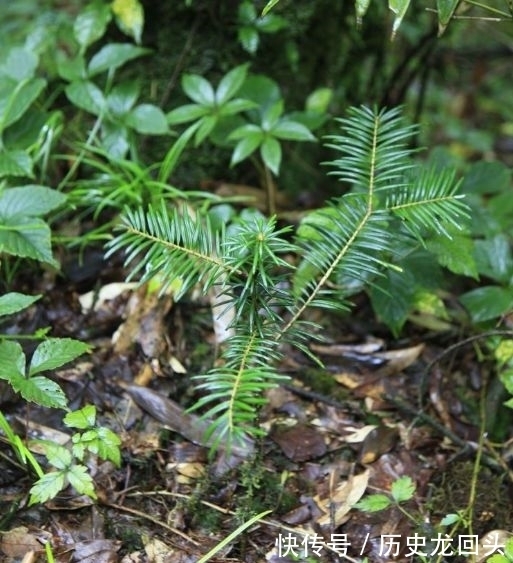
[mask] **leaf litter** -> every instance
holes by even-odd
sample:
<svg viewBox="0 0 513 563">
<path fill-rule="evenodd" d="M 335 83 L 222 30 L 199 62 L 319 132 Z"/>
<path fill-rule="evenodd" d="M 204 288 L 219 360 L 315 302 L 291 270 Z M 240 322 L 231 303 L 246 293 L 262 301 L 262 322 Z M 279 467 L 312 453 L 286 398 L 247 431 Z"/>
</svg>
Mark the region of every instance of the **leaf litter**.
<svg viewBox="0 0 513 563">
<path fill-rule="evenodd" d="M 95 403 L 105 423 L 122 438 L 123 460 L 120 469 L 107 462 L 91 468 L 99 502 L 86 502 L 69 489 L 46 505 L 27 507 L 30 479 L 3 441 L 0 445 L 1 552 L 3 561 L 45 561 L 44 544 L 50 541 L 56 562 L 196 562 L 242 522 L 264 509 L 273 510 L 215 556 L 213 561 L 364 561 L 411 561 L 409 537 L 433 537 L 451 530 L 440 526 L 446 515 L 466 512 L 467 524 L 461 523 L 457 533 L 469 533 L 468 518 L 472 519 L 472 532 L 481 538 L 474 560 L 486 561 L 485 549 L 493 539 L 508 537 L 513 517 L 499 500 L 507 501 L 511 486 L 511 473 L 498 445 L 479 441 L 479 419 L 475 416 L 484 384 L 469 386 L 464 373 L 480 369 L 471 350 L 456 351 L 448 363 L 430 364 L 446 345 L 447 333 L 424 333 L 417 326 L 401 344 L 389 342 L 378 327 L 369 325 L 366 341 L 352 336 L 351 318 L 327 335 L 329 343 L 310 347 L 325 362 L 321 370 L 304 356 L 292 354 L 283 360 L 282 371 L 292 377 L 289 383 L 268 392 L 268 403 L 261 413 L 261 424 L 269 436 L 257 445 L 251 441 L 209 463 L 205 431 L 209 422 L 186 411 L 191 402 L 190 377 L 209 366 L 229 324 L 212 326 L 210 308 L 216 306 L 216 297 L 179 303 L 141 287 L 105 284 L 106 290 L 79 298 L 72 288 L 50 290 L 44 303 L 34 303 L 31 315 L 15 318 L 15 330 L 51 321 L 54 334 L 85 339 L 94 347 L 91 356 L 55 374 L 75 408 Z M 69 437 L 56 416 L 41 408 L 22 409 L 15 396 L 4 394 L 0 404 L 22 435 L 64 443 Z M 390 499 L 396 482 L 410 476 L 415 486 L 412 496 L 399 503 L 387 503 L 382 511 L 364 512 L 355 506 L 373 493 Z M 472 508 L 467 507 L 478 445 L 491 462 L 480 469 Z M 398 537 L 395 555 L 384 552 L 383 537 Z M 455 555 L 449 560 L 457 562 L 468 559 Z M 425 387 L 429 401 L 419 391 Z M 460 488 L 461 495 L 450 494 Z"/>
</svg>

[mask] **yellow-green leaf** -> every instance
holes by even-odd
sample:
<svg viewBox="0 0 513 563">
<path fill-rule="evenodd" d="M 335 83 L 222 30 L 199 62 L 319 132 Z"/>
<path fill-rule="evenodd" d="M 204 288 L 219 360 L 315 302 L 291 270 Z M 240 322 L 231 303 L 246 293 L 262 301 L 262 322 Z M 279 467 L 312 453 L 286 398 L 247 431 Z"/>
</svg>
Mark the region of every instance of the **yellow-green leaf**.
<svg viewBox="0 0 513 563">
<path fill-rule="evenodd" d="M 144 24 L 144 10 L 139 0 L 114 0 L 112 3 L 111 8 L 116 20 L 118 26 L 122 32 L 134 38 L 137 44 L 141 43 L 141 37 Z"/>
</svg>

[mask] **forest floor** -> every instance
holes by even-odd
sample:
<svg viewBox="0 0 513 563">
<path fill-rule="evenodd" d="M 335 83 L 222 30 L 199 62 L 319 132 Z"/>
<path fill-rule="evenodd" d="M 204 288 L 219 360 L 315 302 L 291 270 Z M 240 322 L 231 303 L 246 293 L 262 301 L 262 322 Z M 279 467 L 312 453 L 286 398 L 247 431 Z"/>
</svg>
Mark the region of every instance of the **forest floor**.
<svg viewBox="0 0 513 563">
<path fill-rule="evenodd" d="M 53 336 L 70 336 L 92 344 L 94 352 L 55 374 L 75 410 L 88 403 L 97 406 L 101 423 L 118 433 L 122 440 L 122 462 L 119 468 L 108 462 L 91 467 L 99 501 L 75 495 L 71 488 L 43 505 L 28 506 L 28 494 L 33 478 L 17 461 L 7 443 L 0 441 L 0 554 L 5 562 L 46 560 L 42 545 L 50 540 L 56 562 L 196 562 L 245 521 L 266 511 L 271 511 L 221 549 L 209 560 L 255 562 L 330 561 L 484 561 L 508 536 L 512 529 L 511 486 L 513 478 L 505 439 L 494 444 L 487 433 L 493 427 L 510 428 L 509 411 L 498 408 L 504 400 L 497 393 L 491 366 L 479 361 L 480 339 L 469 338 L 451 325 L 426 328 L 419 317 L 408 324 L 401 339 L 394 339 L 375 319 L 366 298 L 359 298 L 351 314 L 345 317 L 320 315 L 312 319 L 324 327 L 325 344 L 311 346 L 325 366 L 321 369 L 311 359 L 290 350 L 279 369 L 290 381 L 270 391 L 259 421 L 268 437 L 244 451 L 218 455 L 210 463 L 198 419 L 184 410 L 194 401 L 191 376 L 202 373 L 214 363 L 217 353 L 209 303 L 193 297 L 175 304 L 169 296 L 158 297 L 146 289 L 123 283 L 125 273 L 116 261 L 104 262 L 101 253 L 87 250 L 82 260 L 63 257 L 66 279 L 47 274 L 37 281 L 27 278 L 17 290 L 44 294 L 43 299 L 9 325 L 12 332 L 28 332 L 51 325 Z M 0 406 L 20 435 L 64 442 L 70 438 L 62 426 L 62 413 L 24 404 L 1 387 Z M 392 486 L 399 478 L 411 478 L 414 487 L 403 501 L 374 512 L 357 509 L 355 503 L 375 493 L 390 495 Z"/>
</svg>

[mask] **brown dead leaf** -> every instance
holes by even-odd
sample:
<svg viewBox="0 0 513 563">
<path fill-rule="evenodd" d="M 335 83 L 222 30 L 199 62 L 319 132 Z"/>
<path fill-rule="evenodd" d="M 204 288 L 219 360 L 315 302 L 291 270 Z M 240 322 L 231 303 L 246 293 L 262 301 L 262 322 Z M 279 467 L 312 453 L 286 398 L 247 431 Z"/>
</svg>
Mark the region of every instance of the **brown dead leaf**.
<svg viewBox="0 0 513 563">
<path fill-rule="evenodd" d="M 513 536 L 511 532 L 499 529 L 497 530 L 493 530 L 485 534 L 479 541 L 476 556 L 476 563 L 481 563 L 485 561 L 495 553 L 500 553 L 497 550 L 504 547 L 505 542 Z M 501 551 L 504 552 L 503 548 Z"/>
<path fill-rule="evenodd" d="M 165 337 L 167 332 L 164 320 L 172 305 L 173 301 L 172 296 L 168 294 L 160 295 L 155 290 L 150 290 L 147 283 L 132 293 L 126 308 L 126 319 L 113 336 L 114 351 L 119 354 L 124 354 L 133 348 L 134 343 L 139 344 L 145 355 L 150 358 L 157 358 L 165 351 L 167 344 Z"/>
<path fill-rule="evenodd" d="M 396 429 L 384 425 L 380 425 L 372 430 L 366 437 L 363 442 L 362 449 L 360 453 L 360 460 L 362 464 L 368 464 L 372 463 L 382 455 L 392 449 L 397 442 L 398 437 L 398 433 Z"/>
<path fill-rule="evenodd" d="M 30 530 L 26 526 L 21 526 L 5 532 L 1 532 L 0 550 L 5 556 L 13 558 L 20 558 L 30 554 L 36 554 L 44 551 L 44 544 L 51 540 L 51 534 L 45 530 L 36 529 Z"/>
<path fill-rule="evenodd" d="M 301 462 L 317 458 L 325 454 L 327 447 L 323 435 L 319 432 L 310 426 L 300 423 L 290 427 L 276 426 L 272 428 L 271 437 L 280 447 L 285 455 L 294 462 Z"/>
<path fill-rule="evenodd" d="M 316 522 L 322 527 L 329 526 L 335 529 L 346 521 L 346 517 L 348 513 L 360 499 L 366 491 L 370 473 L 369 470 L 365 470 L 362 474 L 350 476 L 348 480 L 339 484 L 328 498 L 322 499 L 318 497 L 313 497 L 317 504 L 325 513 Z"/>
<path fill-rule="evenodd" d="M 117 552 L 121 546 L 121 542 L 107 539 L 97 539 L 93 540 L 89 540 L 76 543 L 72 561 L 79 563 L 115 563 L 118 561 Z"/>
</svg>

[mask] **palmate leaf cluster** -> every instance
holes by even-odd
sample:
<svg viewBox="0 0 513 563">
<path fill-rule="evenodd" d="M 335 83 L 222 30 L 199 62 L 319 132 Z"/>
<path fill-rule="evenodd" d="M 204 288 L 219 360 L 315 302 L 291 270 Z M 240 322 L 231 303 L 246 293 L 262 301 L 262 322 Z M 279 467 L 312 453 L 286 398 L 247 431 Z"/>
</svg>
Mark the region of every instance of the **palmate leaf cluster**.
<svg viewBox="0 0 513 563">
<path fill-rule="evenodd" d="M 401 271 L 397 249 L 420 244 L 430 235 L 445 236 L 459 228 L 467 210 L 457 193 L 458 184 L 452 172 L 421 171 L 413 160 L 410 144 L 416 129 L 406 123 L 398 109 L 378 111 L 362 107 L 350 109 L 346 118 L 339 120 L 341 134 L 329 138 L 329 144 L 338 154 L 330 164 L 331 172 L 350 186 L 349 191 L 323 208 L 309 214 L 299 227 L 292 242 L 290 228 L 278 228 L 274 218 L 242 222 L 237 231 L 213 230 L 205 214 L 179 207 L 130 211 L 124 215 L 122 231 L 111 243 L 111 251 L 126 249 L 128 262 L 135 264 L 132 274 L 147 280 L 158 275 L 164 287 L 173 286 L 182 295 L 198 283 L 204 292 L 213 286 L 220 286 L 226 312 L 231 309 L 233 335 L 227 340 L 218 367 L 197 377 L 199 398 L 193 408 L 201 410 L 211 421 L 210 439 L 214 446 L 242 443 L 246 435 L 259 435 L 258 411 L 265 402 L 265 391 L 282 379 L 275 366 L 283 356 L 284 342 L 307 352 L 308 338 L 315 337 L 315 329 L 301 318 L 309 306 L 343 310 L 350 305 L 349 296 L 357 290 L 373 285 L 388 270 Z"/>
</svg>

